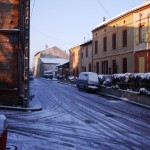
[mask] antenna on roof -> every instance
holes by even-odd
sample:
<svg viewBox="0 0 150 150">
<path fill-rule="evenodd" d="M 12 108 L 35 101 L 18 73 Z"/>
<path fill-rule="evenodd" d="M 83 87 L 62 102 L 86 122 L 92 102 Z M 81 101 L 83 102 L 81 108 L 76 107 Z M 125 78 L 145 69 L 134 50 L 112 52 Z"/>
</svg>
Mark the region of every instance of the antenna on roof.
<svg viewBox="0 0 150 150">
<path fill-rule="evenodd" d="M 45 48 L 46 49 L 48 49 L 48 45 L 46 43 Z"/>
<path fill-rule="evenodd" d="M 103 17 L 103 22 L 106 21 L 106 17 Z"/>
</svg>

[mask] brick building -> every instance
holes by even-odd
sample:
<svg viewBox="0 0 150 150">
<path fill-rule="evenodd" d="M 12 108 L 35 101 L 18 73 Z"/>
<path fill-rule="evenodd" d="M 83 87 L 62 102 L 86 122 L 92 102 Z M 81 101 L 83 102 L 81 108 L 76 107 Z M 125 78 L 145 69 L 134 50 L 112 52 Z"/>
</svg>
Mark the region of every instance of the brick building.
<svg viewBox="0 0 150 150">
<path fill-rule="evenodd" d="M 29 21 L 30 1 L 28 0 L 1 0 L 0 3 L 0 105 L 18 105 L 19 101 L 19 98 L 22 97 L 22 103 L 24 107 L 28 107 L 29 93 L 28 75 L 29 65 Z"/>
</svg>

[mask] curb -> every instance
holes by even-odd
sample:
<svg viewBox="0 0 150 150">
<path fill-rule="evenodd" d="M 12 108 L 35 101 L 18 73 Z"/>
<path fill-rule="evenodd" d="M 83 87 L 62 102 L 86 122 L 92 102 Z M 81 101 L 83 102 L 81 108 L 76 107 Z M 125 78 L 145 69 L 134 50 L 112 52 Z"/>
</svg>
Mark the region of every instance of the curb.
<svg viewBox="0 0 150 150">
<path fill-rule="evenodd" d="M 0 106 L 0 109 L 3 110 L 10 110 L 17 111 L 21 111 L 25 112 L 30 111 L 34 112 L 35 111 L 41 111 L 42 109 L 42 107 L 36 108 L 24 108 L 18 107 L 4 106 Z"/>
<path fill-rule="evenodd" d="M 73 87 L 77 87 L 75 86 L 77 85 L 68 83 L 65 82 L 57 81 L 57 83 L 68 85 Z"/>
<path fill-rule="evenodd" d="M 119 100 L 122 101 L 136 105 L 147 109 L 150 109 L 150 106 L 149 106 L 142 104 L 129 100 L 125 98 L 121 98 L 111 95 L 103 93 L 98 92 L 96 93 L 102 96 L 114 98 Z"/>
</svg>

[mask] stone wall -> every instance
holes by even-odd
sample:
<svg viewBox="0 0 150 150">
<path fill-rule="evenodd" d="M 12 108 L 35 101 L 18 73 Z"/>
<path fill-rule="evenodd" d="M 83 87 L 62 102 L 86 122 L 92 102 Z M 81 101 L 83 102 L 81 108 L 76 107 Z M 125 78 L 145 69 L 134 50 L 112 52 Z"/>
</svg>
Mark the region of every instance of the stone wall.
<svg viewBox="0 0 150 150">
<path fill-rule="evenodd" d="M 100 86 L 99 91 L 100 94 L 104 94 L 108 95 L 115 96 L 121 99 L 126 99 L 132 102 L 134 102 L 149 106 L 150 106 L 150 97 L 145 95 L 139 95 L 138 92 L 129 91 L 118 89 L 114 89 L 102 86 Z"/>
</svg>

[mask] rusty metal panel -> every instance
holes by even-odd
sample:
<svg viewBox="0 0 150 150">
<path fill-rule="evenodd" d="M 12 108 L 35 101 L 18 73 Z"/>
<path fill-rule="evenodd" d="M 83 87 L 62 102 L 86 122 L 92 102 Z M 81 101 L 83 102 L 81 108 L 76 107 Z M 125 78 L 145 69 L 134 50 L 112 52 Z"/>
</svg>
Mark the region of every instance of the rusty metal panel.
<svg viewBox="0 0 150 150">
<path fill-rule="evenodd" d="M 19 19 L 19 0 L 1 0 L 0 3 L 0 29 L 17 29 L 19 25 L 18 21 Z"/>
<path fill-rule="evenodd" d="M 0 88 L 17 88 L 18 82 L 17 84 L 18 73 L 17 75 L 18 69 L 18 43 L 19 41 L 17 33 L 16 35 L 11 33 L 0 33 Z"/>
<path fill-rule="evenodd" d="M 29 50 L 29 24 L 30 0 L 0 0 L 0 105 L 16 105 L 20 96 L 25 100 L 29 97 L 28 90 L 28 79 L 26 82 L 25 77 L 28 77 L 28 73 L 29 57 L 28 58 Z"/>
</svg>

